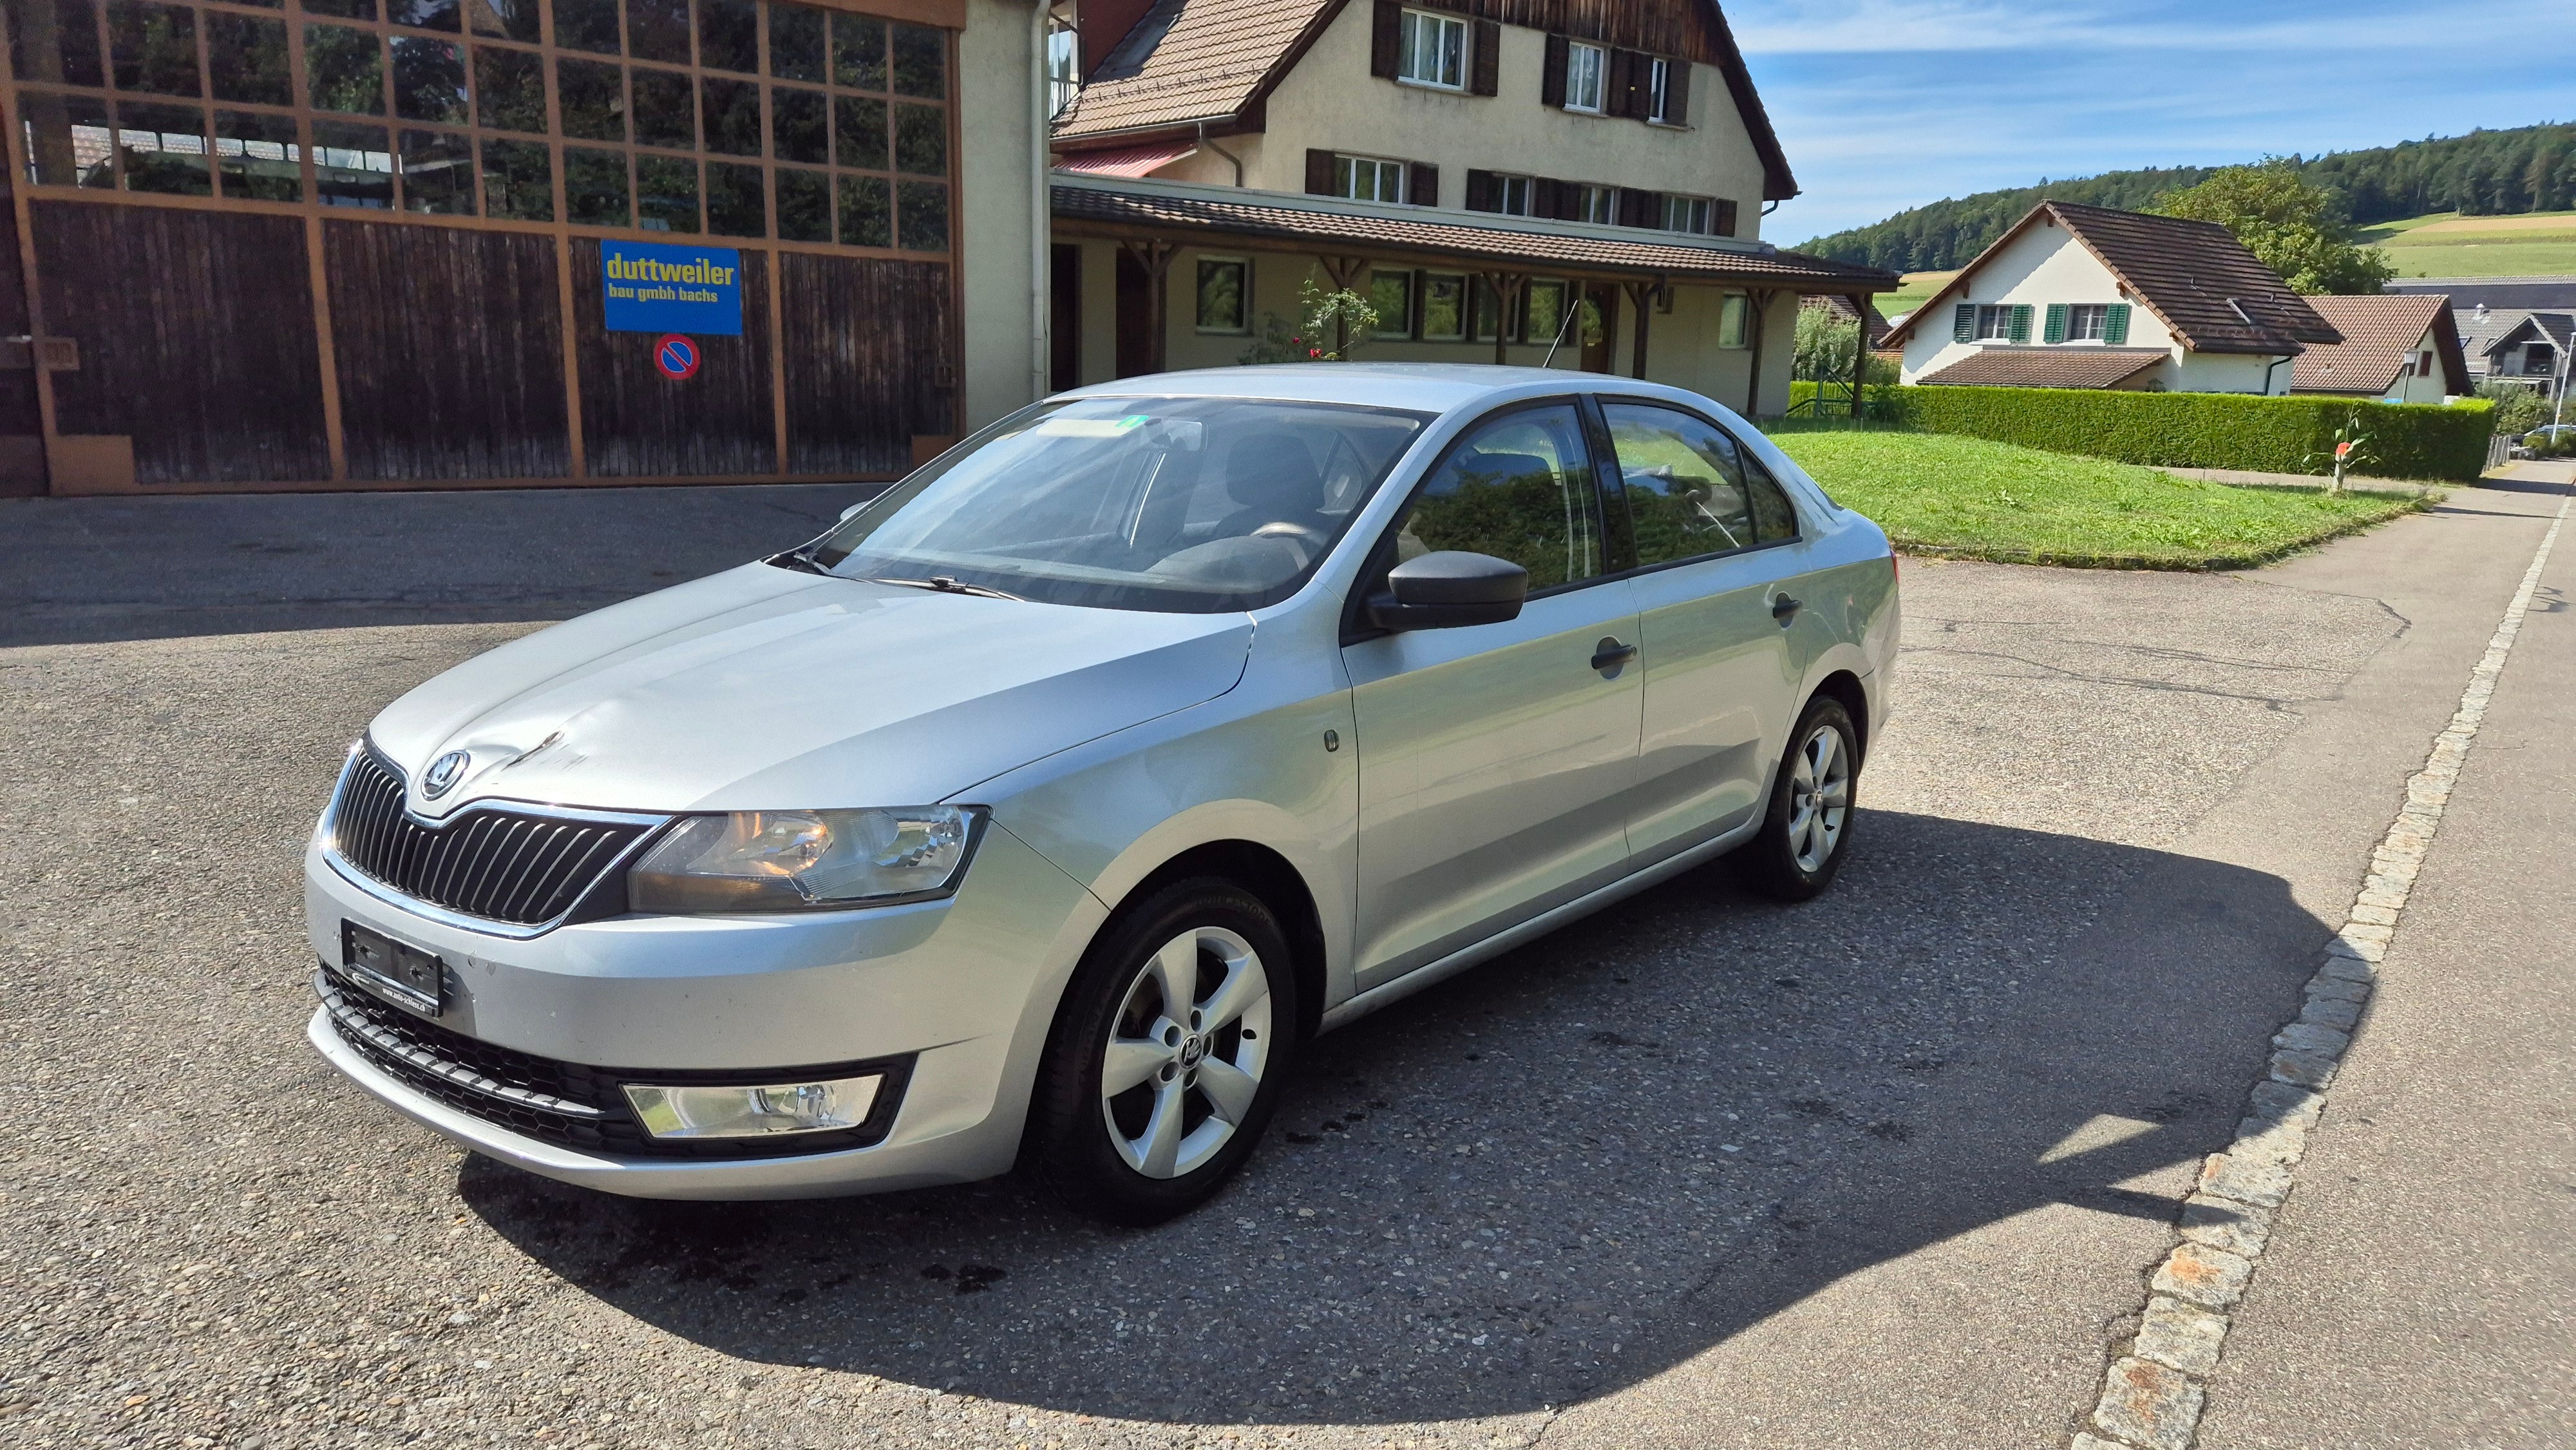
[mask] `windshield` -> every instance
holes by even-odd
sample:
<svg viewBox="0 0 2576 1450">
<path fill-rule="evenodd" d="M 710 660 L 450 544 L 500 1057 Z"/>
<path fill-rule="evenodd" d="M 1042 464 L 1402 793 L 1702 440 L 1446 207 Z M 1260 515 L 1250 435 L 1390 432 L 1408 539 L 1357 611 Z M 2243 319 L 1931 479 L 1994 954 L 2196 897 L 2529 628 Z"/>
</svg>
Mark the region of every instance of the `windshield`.
<svg viewBox="0 0 2576 1450">
<path fill-rule="evenodd" d="M 1042 403 L 1004 420 L 910 477 L 794 557 L 836 575 L 1054 603 L 1160 612 L 1209 613 L 1257 608 L 1286 598 L 1306 581 L 1431 415 L 1358 406 L 1225 398 L 1125 397 Z"/>
</svg>

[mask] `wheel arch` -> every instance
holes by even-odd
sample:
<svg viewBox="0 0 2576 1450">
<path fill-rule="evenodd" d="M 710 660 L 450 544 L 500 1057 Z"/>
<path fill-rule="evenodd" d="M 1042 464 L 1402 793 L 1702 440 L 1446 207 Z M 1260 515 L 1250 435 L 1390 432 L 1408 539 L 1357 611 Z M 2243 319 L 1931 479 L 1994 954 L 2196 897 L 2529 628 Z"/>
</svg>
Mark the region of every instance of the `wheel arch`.
<svg viewBox="0 0 2576 1450">
<path fill-rule="evenodd" d="M 1321 1018 L 1326 981 L 1326 939 L 1313 891 L 1293 863 L 1272 847 L 1244 839 L 1222 839 L 1193 845 L 1154 868 L 1124 894 L 1094 936 L 1103 938 L 1127 910 L 1173 882 L 1200 876 L 1214 876 L 1234 882 L 1261 900 L 1276 917 L 1289 943 L 1298 998 L 1300 1038 L 1312 1038 Z"/>
<path fill-rule="evenodd" d="M 1833 670 L 1823 678 L 1809 694 L 1810 701 L 1819 697 L 1832 698 L 1843 706 L 1851 720 L 1857 736 L 1855 752 L 1862 763 L 1866 763 L 1871 743 L 1869 737 L 1869 703 L 1865 686 L 1857 674 L 1847 668 Z"/>
</svg>

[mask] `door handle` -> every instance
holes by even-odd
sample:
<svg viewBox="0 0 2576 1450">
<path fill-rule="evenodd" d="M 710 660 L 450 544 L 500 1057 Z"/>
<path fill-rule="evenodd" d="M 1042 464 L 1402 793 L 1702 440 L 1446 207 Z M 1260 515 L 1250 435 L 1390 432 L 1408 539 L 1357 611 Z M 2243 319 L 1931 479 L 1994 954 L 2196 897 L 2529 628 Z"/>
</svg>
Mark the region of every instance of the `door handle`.
<svg viewBox="0 0 2576 1450">
<path fill-rule="evenodd" d="M 1615 637 L 1602 637 L 1590 662 L 1593 670 L 1605 673 L 1612 672 L 1635 658 L 1640 651 L 1637 645 L 1620 643 Z"/>
<path fill-rule="evenodd" d="M 1802 601 L 1783 593 L 1774 598 L 1771 605 L 1771 613 L 1775 619 L 1785 625 L 1789 622 L 1797 611 L 1803 607 Z"/>
</svg>

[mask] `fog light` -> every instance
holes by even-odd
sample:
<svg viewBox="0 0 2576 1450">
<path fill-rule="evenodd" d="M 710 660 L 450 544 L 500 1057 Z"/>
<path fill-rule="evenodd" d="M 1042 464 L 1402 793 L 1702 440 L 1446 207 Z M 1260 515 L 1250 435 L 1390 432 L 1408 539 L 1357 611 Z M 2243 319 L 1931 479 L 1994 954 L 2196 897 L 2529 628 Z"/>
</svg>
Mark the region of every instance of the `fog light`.
<svg viewBox="0 0 2576 1450">
<path fill-rule="evenodd" d="M 752 1137 L 845 1130 L 860 1126 L 866 1119 L 881 1086 L 880 1074 L 828 1081 L 771 1085 L 628 1085 L 624 1090 L 640 1121 L 656 1139 Z"/>
</svg>

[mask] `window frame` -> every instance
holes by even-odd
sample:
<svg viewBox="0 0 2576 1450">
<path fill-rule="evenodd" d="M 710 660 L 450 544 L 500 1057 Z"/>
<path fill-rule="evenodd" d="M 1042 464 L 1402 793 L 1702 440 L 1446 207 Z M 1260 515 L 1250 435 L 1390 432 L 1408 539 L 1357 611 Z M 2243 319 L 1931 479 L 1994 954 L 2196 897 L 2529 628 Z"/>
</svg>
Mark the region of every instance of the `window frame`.
<svg viewBox="0 0 2576 1450">
<path fill-rule="evenodd" d="M 2007 303 L 1973 304 L 1977 310 L 1972 342 L 1978 344 L 1997 343 L 2012 344 L 2011 331 L 2015 304 Z M 1998 325 L 1995 330 L 1989 330 L 1990 320 Z"/>
<path fill-rule="evenodd" d="M 703 5 L 690 5 L 678 53 L 639 41 L 624 5 L 616 5 L 613 48 L 588 50 L 556 31 L 551 4 L 541 7 L 531 36 L 489 33 L 466 5 L 443 11 L 444 24 L 399 19 L 387 4 L 342 16 L 311 0 L 166 0 L 190 18 L 189 58 L 196 94 L 164 94 L 116 84 L 112 44 L 102 46 L 100 82 L 7 79 L 23 139 L 36 101 L 51 110 L 93 105 L 108 115 L 98 183 L 35 178 L 36 157 L 20 154 L 21 180 L 37 198 L 64 192 L 127 204 L 200 206 L 228 212 L 389 221 L 526 234 L 953 261 L 960 250 L 959 32 L 879 12 L 848 11 L 802 0 L 752 0 L 752 70 L 729 70 L 707 52 Z M 206 166 L 204 192 L 128 186 L 128 111 L 163 106 L 196 112 L 199 131 L 160 133 L 183 144 L 155 153 Z M 222 21 L 283 26 L 284 100 L 239 98 L 217 90 L 231 56 Z M 319 29 L 339 34 L 376 76 L 375 111 L 330 109 L 309 49 Z M 620 136 L 588 137 L 565 127 L 565 62 L 613 71 Z M 757 149 L 739 154 L 717 150 L 706 127 L 708 83 L 747 87 L 756 121 Z M 690 142 L 638 133 L 637 83 L 673 77 L 685 87 Z M 452 62 L 456 110 L 416 115 L 405 109 L 403 55 L 441 57 Z M 789 92 L 821 98 L 822 160 L 782 155 L 776 98 Z M 839 157 L 838 106 L 845 98 L 887 108 L 885 158 Z M 789 10 L 820 19 L 820 78 L 799 75 L 769 46 L 774 23 Z M 717 231 L 719 166 L 757 173 L 759 232 Z M 485 56 L 523 68 L 542 119 L 534 128 L 492 108 Z M 655 166 L 692 169 L 695 231 L 654 226 Z M 872 82 L 844 79 L 834 65 L 842 21 L 879 27 L 881 59 Z M 623 184 L 616 215 L 587 216 L 574 190 L 576 172 L 611 161 Z M 875 188 L 884 239 L 844 240 L 848 198 Z M 798 235 L 784 195 L 820 179 L 824 236 Z M 293 166 L 293 197 L 263 195 L 245 179 L 249 160 Z M 905 54 L 936 55 L 935 86 L 915 94 L 898 83 Z M 907 107 L 917 116 L 918 160 L 938 169 L 905 170 L 896 140 Z M 496 165 L 497 146 L 521 162 L 544 157 L 545 186 Z M 225 134 L 252 123 L 292 132 L 293 140 Z M 329 144 L 360 130 L 383 133 L 383 147 Z M 356 186 L 383 187 L 383 204 L 353 199 Z M 542 200 L 547 216 L 527 215 L 519 201 Z M 460 192 L 450 178 L 470 166 L 472 183 Z M 362 160 L 358 167 L 332 165 L 326 152 Z M 106 7 L 92 7 L 93 23 L 105 27 Z"/>
<path fill-rule="evenodd" d="M 1598 431 L 1595 451 L 1608 457 L 1613 467 L 1605 474 L 1596 460 L 1597 491 L 1605 495 L 1616 492 L 1627 567 L 1611 577 L 1622 579 L 1720 560 L 1733 560 L 1810 539 L 1810 521 L 1796 491 L 1780 481 L 1736 431 L 1696 409 L 1669 399 L 1622 393 L 1590 392 L 1589 426 Z M 1737 449 L 1739 464 L 1747 469 L 1747 512 L 1759 521 L 1749 492 L 1756 478 L 1771 485 L 1788 504 L 1798 531 L 1783 539 L 1760 540 L 1747 545 L 1650 564 L 1636 562 L 1632 518 L 1628 512 L 1624 472 L 1616 468 L 1617 452 L 1605 411 L 1610 405 L 1631 405 L 1658 408 L 1697 420 L 1730 440 Z"/>
<path fill-rule="evenodd" d="M 1668 125 L 1669 89 L 1673 73 L 1673 62 L 1661 56 L 1649 57 L 1648 100 L 1647 114 L 1644 118 L 1649 124 Z"/>
<path fill-rule="evenodd" d="M 1335 198 L 1401 205 L 1407 204 L 1410 164 L 1402 160 L 1336 152 L 1334 158 L 1336 187 Z M 1394 197 L 1391 201 L 1381 194 L 1360 197 L 1353 189 L 1364 166 L 1370 169 L 1370 174 L 1378 183 L 1383 183 L 1391 167 L 1394 177 Z M 1373 189 L 1382 194 L 1385 187 L 1381 185 Z"/>
<path fill-rule="evenodd" d="M 1618 225 L 1620 188 L 1613 185 L 1582 182 L 1571 183 L 1577 194 L 1577 210 L 1582 214 L 1574 219 L 1585 224 L 1602 225 Z"/>
<path fill-rule="evenodd" d="M 1493 173 L 1498 209 L 1492 214 L 1529 218 L 1533 216 L 1536 178 L 1532 175 L 1513 173 Z M 1516 187 L 1518 191 L 1519 208 L 1515 210 L 1513 204 L 1513 192 Z"/>
<path fill-rule="evenodd" d="M 1578 40 L 1569 42 L 1567 53 L 1566 90 L 1562 109 L 1579 114 L 1597 116 L 1606 115 L 1608 48 Z M 1586 73 L 1582 60 L 1589 55 L 1590 101 L 1579 101 L 1578 76 Z"/>
<path fill-rule="evenodd" d="M 1419 275 L 1417 269 L 1398 267 L 1371 267 L 1367 299 L 1373 308 L 1376 304 L 1378 286 L 1380 278 L 1401 278 L 1403 283 L 1405 299 L 1403 314 L 1394 330 L 1385 326 L 1387 318 L 1381 313 L 1379 326 L 1370 331 L 1371 340 L 1388 341 L 1414 340 L 1415 334 L 1415 315 L 1418 307 Z"/>
<path fill-rule="evenodd" d="M 1205 336 L 1249 336 L 1251 332 L 1253 265 L 1250 255 L 1201 254 L 1196 257 L 1193 272 L 1193 305 L 1195 334 Z M 1207 270 L 1212 267 L 1232 266 L 1239 269 L 1238 300 L 1240 319 L 1236 325 L 1229 327 L 1210 326 L 1205 320 L 1204 297 Z"/>
<path fill-rule="evenodd" d="M 1472 34 L 1467 18 L 1407 7 L 1400 14 L 1398 57 L 1394 79 L 1401 84 L 1456 94 L 1466 94 L 1473 73 Z M 1425 30 L 1435 31 L 1443 40 L 1455 39 L 1455 53 L 1444 53 L 1434 59 L 1432 76 L 1411 75 L 1404 70 L 1407 56 L 1419 60 L 1423 49 L 1420 38 Z M 1435 72 L 1443 68 L 1440 61 L 1454 61 L 1457 80 L 1441 80 Z"/>
<path fill-rule="evenodd" d="M 1413 290 L 1413 309 L 1417 317 L 1418 340 L 1431 343 L 1471 342 L 1475 324 L 1474 312 L 1476 300 L 1472 277 L 1468 273 L 1423 269 L 1415 271 Z M 1455 334 L 1434 335 L 1429 330 L 1429 291 L 1434 280 L 1456 283 L 1459 291 L 1459 329 Z"/>
<path fill-rule="evenodd" d="M 1718 334 L 1718 345 L 1722 351 L 1750 350 L 1752 300 L 1748 292 L 1730 290 L 1721 294 Z"/>
<path fill-rule="evenodd" d="M 1367 600 L 1384 589 L 1402 529 L 1420 495 L 1464 445 L 1488 425 L 1517 413 L 1551 407 L 1569 407 L 1577 414 L 1578 430 L 1586 455 L 1592 526 L 1601 551 L 1602 571 L 1583 579 L 1529 590 L 1526 599 L 1549 598 L 1624 579 L 1636 572 L 1634 568 L 1613 569 L 1621 560 L 1608 527 L 1611 516 L 1603 477 L 1597 408 L 1589 392 L 1577 391 L 1503 402 L 1463 423 L 1406 488 L 1403 499 L 1370 547 L 1344 601 L 1340 642 L 1345 647 L 1394 633 L 1376 625 L 1368 615 Z"/>
<path fill-rule="evenodd" d="M 1713 235 L 1716 207 L 1714 197 L 1669 192 L 1663 194 L 1663 207 L 1662 230 L 1677 234 L 1700 236 Z M 1697 208 L 1699 226 L 1673 226 L 1674 213 L 1677 207 L 1687 209 Z"/>
<path fill-rule="evenodd" d="M 2103 344 L 2107 336 L 2109 304 L 2068 303 L 2065 336 L 2060 340 L 2067 344 Z M 2091 331 L 2082 331 L 2081 323 L 2090 321 Z"/>
</svg>

